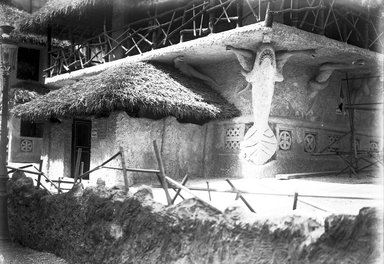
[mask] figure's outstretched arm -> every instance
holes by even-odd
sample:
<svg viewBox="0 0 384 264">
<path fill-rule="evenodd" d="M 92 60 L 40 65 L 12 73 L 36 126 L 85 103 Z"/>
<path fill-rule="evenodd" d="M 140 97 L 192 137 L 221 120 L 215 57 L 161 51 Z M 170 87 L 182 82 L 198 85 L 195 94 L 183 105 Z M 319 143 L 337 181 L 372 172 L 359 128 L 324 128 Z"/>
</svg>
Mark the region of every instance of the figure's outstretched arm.
<svg viewBox="0 0 384 264">
<path fill-rule="evenodd" d="M 226 45 L 226 50 L 229 50 L 233 52 L 236 56 L 238 60 L 244 71 L 249 72 L 252 70 L 254 62 L 256 56 L 255 55 L 251 50 L 236 48 L 230 45 Z"/>
<path fill-rule="evenodd" d="M 280 51 L 276 52 L 276 81 L 279 82 L 283 81 L 284 79 L 282 74 L 282 70 L 284 66 L 290 57 L 294 55 L 300 55 L 298 54 L 305 55 L 309 55 L 313 57 L 314 59 L 316 50 L 312 49 L 307 49 L 309 50 L 301 50 L 287 51 L 289 50 Z"/>
<path fill-rule="evenodd" d="M 179 56 L 174 59 L 174 66 L 187 76 L 191 76 L 197 78 L 201 80 L 210 82 L 217 86 L 220 86 L 215 80 L 208 76 L 198 71 L 190 65 L 189 65 L 184 61 L 184 57 L 183 56 Z"/>
</svg>

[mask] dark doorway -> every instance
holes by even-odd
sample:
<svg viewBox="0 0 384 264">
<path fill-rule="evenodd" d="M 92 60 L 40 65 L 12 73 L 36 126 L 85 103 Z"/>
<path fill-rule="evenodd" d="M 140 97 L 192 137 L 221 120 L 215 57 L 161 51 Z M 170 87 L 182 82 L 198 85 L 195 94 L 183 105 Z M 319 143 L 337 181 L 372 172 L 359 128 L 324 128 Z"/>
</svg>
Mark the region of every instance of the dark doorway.
<svg viewBox="0 0 384 264">
<path fill-rule="evenodd" d="M 71 177 L 75 177 L 75 171 L 78 149 L 80 148 L 82 149 L 81 156 L 81 161 L 84 165 L 83 169 L 84 173 L 90 169 L 90 161 L 91 139 L 91 121 L 87 120 L 80 120 L 76 119 L 73 121 L 72 136 L 72 143 L 71 166 Z M 88 176 L 83 179 L 89 179 Z"/>
</svg>

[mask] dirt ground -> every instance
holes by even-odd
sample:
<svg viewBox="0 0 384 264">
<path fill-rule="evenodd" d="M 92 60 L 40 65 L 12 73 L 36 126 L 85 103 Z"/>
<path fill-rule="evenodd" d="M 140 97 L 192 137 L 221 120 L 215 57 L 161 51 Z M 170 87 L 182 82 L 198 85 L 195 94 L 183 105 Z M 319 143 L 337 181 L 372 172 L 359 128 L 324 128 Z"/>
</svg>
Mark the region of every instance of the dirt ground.
<svg viewBox="0 0 384 264">
<path fill-rule="evenodd" d="M 312 177 L 308 177 L 299 179 L 279 180 L 273 178 L 255 179 L 248 178 L 240 179 L 229 179 L 238 190 L 263 194 L 243 194 L 243 196 L 250 205 L 258 214 L 280 216 L 278 215 L 294 214 L 324 217 L 331 214 L 349 214 L 356 215 L 362 207 L 374 207 L 383 208 L 383 178 L 379 176 L 373 176 L 369 174 L 365 174 L 358 177 L 349 177 L 348 175 Z M 211 203 L 221 210 L 234 206 L 241 206 L 244 210 L 249 211 L 245 204 L 239 199 L 235 200 L 237 194 L 233 193 L 219 192 L 211 191 L 210 194 L 206 191 L 192 191 L 195 195 Z M 231 190 L 231 188 L 225 179 L 205 179 L 203 180 L 191 180 L 187 183 L 187 187 L 194 187 L 207 188 L 207 180 L 211 189 L 222 190 Z M 166 197 L 162 188 L 153 188 L 154 197 L 155 201 L 166 204 Z M 349 199 L 300 197 L 302 195 L 349 197 Z M 294 200 L 293 196 L 296 191 L 299 195 L 296 211 L 292 210 Z M 181 193 L 185 199 L 193 196 L 183 191 Z M 351 199 L 351 197 L 360 198 L 373 198 L 373 200 L 357 199 Z M 283 196 L 265 195 L 266 194 L 287 194 Z M 175 193 L 172 189 L 169 194 L 173 197 Z M 182 197 L 178 197 L 176 203 L 182 201 Z M 132 187 L 133 192 L 136 187 Z"/>
</svg>

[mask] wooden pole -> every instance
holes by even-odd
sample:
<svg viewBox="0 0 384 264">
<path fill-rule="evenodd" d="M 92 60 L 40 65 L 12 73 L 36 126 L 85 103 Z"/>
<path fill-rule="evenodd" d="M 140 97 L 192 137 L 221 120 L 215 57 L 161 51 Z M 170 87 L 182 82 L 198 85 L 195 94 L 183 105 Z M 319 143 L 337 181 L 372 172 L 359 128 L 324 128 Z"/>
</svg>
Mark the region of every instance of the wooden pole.
<svg viewBox="0 0 384 264">
<path fill-rule="evenodd" d="M 173 205 L 175 201 L 178 195 L 179 197 L 181 190 L 182 189 L 178 189 L 173 199 L 172 198 L 172 203 Z M 188 179 L 188 174 L 186 174 L 181 183 L 183 186 L 187 183 Z"/>
<path fill-rule="evenodd" d="M 206 181 L 208 192 L 210 202 L 211 200 L 211 194 L 210 190 L 209 183 L 210 182 Z"/>
<path fill-rule="evenodd" d="M 354 114 L 354 109 L 348 108 L 349 113 L 350 133 L 351 133 L 350 140 L 350 151 L 355 155 L 351 155 L 350 158 L 351 167 L 350 170 L 350 178 L 352 173 L 356 174 L 354 166 L 354 161 L 357 160 L 357 153 L 355 141 Z M 351 96 L 351 92 L 349 86 L 348 74 L 346 73 L 347 93 L 347 104 L 350 105 L 352 104 Z"/>
<path fill-rule="evenodd" d="M 81 163 L 82 148 L 78 148 L 77 153 L 75 167 L 74 176 L 74 180 L 76 183 L 79 175 L 80 162 Z"/>
<path fill-rule="evenodd" d="M 50 24 L 49 24 L 47 28 L 47 61 L 47 68 L 51 67 L 52 65 L 51 60 L 52 42 L 52 28 Z M 47 73 L 48 77 L 51 77 L 51 71 L 48 71 Z"/>
<path fill-rule="evenodd" d="M 101 165 L 97 166 L 91 170 L 88 171 L 79 176 L 78 175 L 78 179 L 81 179 L 93 172 L 101 168 L 106 164 L 115 158 L 120 155 L 120 152 L 117 153 L 107 160 L 102 163 Z"/>
<path fill-rule="evenodd" d="M 37 184 L 37 189 L 39 189 L 41 182 L 41 174 L 38 175 Z M 42 171 L 43 160 L 40 160 L 39 165 L 39 172 L 43 172 Z"/>
<path fill-rule="evenodd" d="M 120 146 L 119 148 L 120 152 L 122 168 L 124 181 L 125 188 L 126 194 L 129 190 L 129 185 L 127 173 L 126 167 L 125 158 L 123 147 Z"/>
<path fill-rule="evenodd" d="M 236 26 L 238 27 L 242 27 L 243 10 L 243 0 L 238 0 L 237 3 L 236 7 L 237 17 L 237 22 Z"/>
<path fill-rule="evenodd" d="M 229 179 L 226 179 L 226 180 L 231 187 L 233 191 L 237 192 L 237 197 L 241 197 L 240 198 L 248 208 L 251 212 L 255 213 L 255 211 L 253 209 L 243 196 L 240 191 L 237 190 L 235 186 L 231 183 Z"/>
<path fill-rule="evenodd" d="M 222 213 L 221 210 L 220 210 L 214 206 L 210 203 L 200 198 L 193 193 L 192 194 L 191 190 L 175 181 L 169 177 L 167 176 L 165 176 L 165 180 L 169 182 L 179 188 L 185 191 L 191 195 L 204 204 L 206 204 L 210 206 L 213 209 L 219 213 Z"/>
<path fill-rule="evenodd" d="M 156 140 L 154 140 L 153 143 L 154 148 L 160 172 L 159 174 L 162 185 L 165 192 L 168 205 L 172 205 L 172 201 L 168 191 L 168 185 L 166 180 L 165 179 L 165 172 L 163 162 L 161 156 L 161 154 L 158 148 L 158 146 Z"/>
<path fill-rule="evenodd" d="M 213 11 L 209 11 L 209 22 L 208 26 L 210 31 L 210 33 L 215 33 L 214 31 L 215 15 L 215 10 L 211 10 Z M 215 6 L 215 0 L 210 0 L 209 2 L 209 6 L 211 7 Z"/>
<path fill-rule="evenodd" d="M 81 162 L 80 168 L 80 172 L 79 175 L 82 175 L 84 172 L 84 162 Z M 81 179 L 80 180 L 81 182 Z"/>
<path fill-rule="evenodd" d="M 273 5 L 271 0 L 269 0 L 267 4 L 265 19 L 265 26 L 268 27 L 272 27 L 273 21 L 273 12 L 272 8 L 273 9 L 272 5 Z"/>
<path fill-rule="evenodd" d="M 294 210 L 296 210 L 297 206 L 298 197 L 298 193 L 296 191 L 294 194 L 293 209 Z"/>
</svg>

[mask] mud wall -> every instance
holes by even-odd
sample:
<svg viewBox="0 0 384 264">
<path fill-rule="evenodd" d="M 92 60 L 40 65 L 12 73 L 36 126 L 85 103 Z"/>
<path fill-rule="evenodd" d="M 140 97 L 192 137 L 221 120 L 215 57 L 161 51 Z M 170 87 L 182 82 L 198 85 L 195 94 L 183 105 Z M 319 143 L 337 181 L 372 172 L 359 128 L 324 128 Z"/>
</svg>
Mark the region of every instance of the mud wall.
<svg viewBox="0 0 384 264">
<path fill-rule="evenodd" d="M 169 117 L 158 120 L 154 120 L 143 118 L 136 118 L 130 117 L 124 112 L 114 113 L 109 117 L 105 119 L 94 119 L 92 124 L 93 130 L 91 157 L 91 167 L 97 166 L 117 152 L 120 146 L 124 148 L 127 167 L 135 168 L 158 169 L 158 166 L 153 145 L 155 139 L 162 154 L 165 169 L 167 174 L 174 178 L 178 179 L 182 178 L 187 174 L 191 177 L 196 178 L 203 177 L 204 147 L 204 139 L 206 131 L 206 127 L 192 124 L 182 124 L 176 121 L 175 117 Z M 91 174 L 91 181 L 95 183 L 98 177 L 103 177 L 108 186 L 123 184 L 123 177 L 121 171 L 100 170 Z M 133 179 L 135 183 L 150 182 L 158 183 L 155 174 L 130 172 L 128 176 Z M 120 158 L 111 162 L 110 166 L 121 167 Z"/>
<path fill-rule="evenodd" d="M 373 208 L 362 209 L 358 216 L 337 215 L 329 216 L 323 224 L 313 219 L 295 216 L 288 216 L 276 219 L 268 219 L 231 208 L 222 213 L 195 200 L 187 200 L 177 205 L 168 207 L 152 202 L 150 188 L 143 188 L 133 195 L 124 193 L 118 189 L 108 190 L 101 184 L 96 188 L 88 188 L 84 190 L 78 187 L 65 194 L 49 196 L 42 190 L 37 191 L 33 186 L 33 180 L 19 174 L 9 181 L 9 209 L 10 229 L 13 240 L 34 249 L 48 251 L 66 259 L 71 263 L 258 263 L 357 263 L 379 263 L 381 251 L 379 245 L 382 234 L 378 234 L 379 221 Z"/>
</svg>

